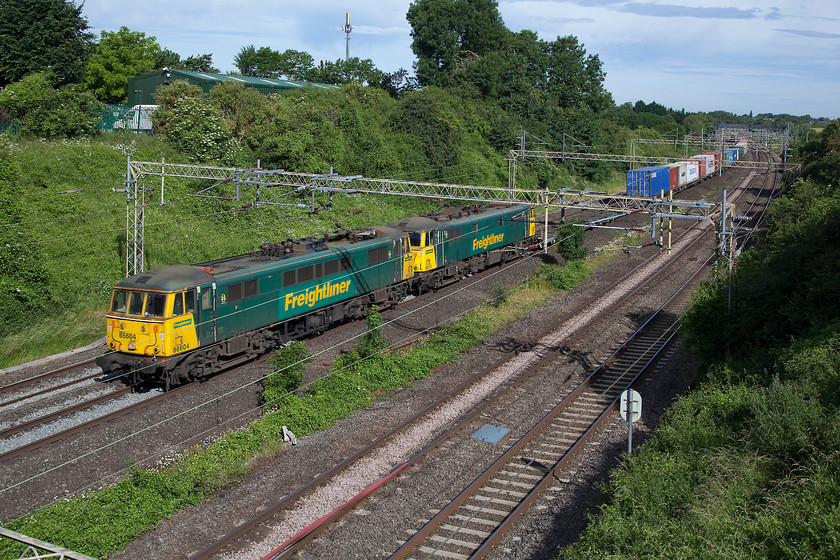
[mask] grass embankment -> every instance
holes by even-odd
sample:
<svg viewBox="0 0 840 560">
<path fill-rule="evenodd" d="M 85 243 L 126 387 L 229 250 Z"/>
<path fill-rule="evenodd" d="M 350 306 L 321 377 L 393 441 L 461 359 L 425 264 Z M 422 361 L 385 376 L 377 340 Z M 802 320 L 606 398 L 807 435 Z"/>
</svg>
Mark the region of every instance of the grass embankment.
<svg viewBox="0 0 840 560">
<path fill-rule="evenodd" d="M 125 277 L 126 199 L 123 189 L 127 155 L 136 161 L 186 162 L 159 138 L 142 135 L 114 134 L 96 138 L 49 142 L 0 136 L 0 154 L 10 154 L 0 167 L 0 278 L 0 368 L 85 345 L 104 335 L 103 317 L 113 284 Z M 431 202 L 403 197 L 333 196 L 333 211 L 310 214 L 306 210 L 286 207 L 241 208 L 255 199 L 255 190 L 243 189 L 240 203 L 188 197 L 211 183 L 166 178 L 163 206 L 160 202 L 160 179 L 146 179 L 145 242 L 146 269 L 178 263 L 194 263 L 257 250 L 260 244 L 336 230 L 338 220 L 347 228 L 384 223 L 430 210 Z M 235 194 L 230 185 L 213 190 L 219 196 Z M 287 202 L 311 202 L 308 192 Z"/>
<path fill-rule="evenodd" d="M 559 289 L 570 289 L 590 275 L 584 262 L 577 261 L 563 268 L 544 265 L 537 276 L 520 289 L 499 292 L 492 302 L 471 313 L 408 350 L 380 353 L 388 345 L 378 338 L 376 323 L 351 353 L 340 356 L 330 374 L 305 388 L 289 394 L 299 381 L 298 370 L 307 358 L 299 342 L 278 353 L 277 370 L 265 383 L 266 414 L 245 429 L 230 433 L 213 443 L 184 450 L 174 463 L 149 471 L 133 467 L 128 477 L 115 485 L 79 498 L 60 502 L 9 524 L 13 530 L 96 557 L 106 556 L 157 525 L 181 508 L 198 503 L 217 489 L 242 479 L 262 457 L 271 457 L 282 445 L 282 427 L 287 426 L 299 437 L 329 428 L 335 421 L 369 405 L 389 392 L 428 376 L 433 368 L 452 361 L 464 350 L 479 345 L 486 337 L 547 300 Z M 3 540 L 0 544 L 0 558 L 17 557 L 18 548 Z"/>
<path fill-rule="evenodd" d="M 827 127 L 825 135 L 804 146 L 804 174 L 771 206 L 766 229 L 757 247 L 741 255 L 731 289 L 724 277 L 702 287 L 685 321 L 689 343 L 705 364 L 692 392 L 672 407 L 651 439 L 614 472 L 605 490 L 605 502 L 577 544 L 562 554 L 565 559 L 602 558 L 790 558 L 827 559 L 840 557 L 840 306 L 840 136 L 840 121 Z"/>
</svg>

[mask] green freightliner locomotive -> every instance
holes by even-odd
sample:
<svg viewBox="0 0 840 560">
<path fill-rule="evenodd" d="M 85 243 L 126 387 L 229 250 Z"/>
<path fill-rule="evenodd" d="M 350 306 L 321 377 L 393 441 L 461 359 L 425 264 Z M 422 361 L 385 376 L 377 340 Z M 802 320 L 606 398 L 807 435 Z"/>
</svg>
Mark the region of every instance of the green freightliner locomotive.
<svg viewBox="0 0 840 560">
<path fill-rule="evenodd" d="M 345 233 L 278 244 L 264 243 L 258 252 L 192 265 L 171 265 L 140 273 L 115 284 L 106 323 L 108 352 L 96 361 L 104 372 L 128 373 L 131 382 L 159 380 L 168 388 L 254 358 L 293 339 L 320 332 L 340 322 L 364 317 L 372 305 L 389 308 L 409 296 L 435 289 L 539 247 L 532 207 L 521 206 L 480 208 L 441 218 L 413 217 L 384 226 L 371 227 Z"/>
</svg>

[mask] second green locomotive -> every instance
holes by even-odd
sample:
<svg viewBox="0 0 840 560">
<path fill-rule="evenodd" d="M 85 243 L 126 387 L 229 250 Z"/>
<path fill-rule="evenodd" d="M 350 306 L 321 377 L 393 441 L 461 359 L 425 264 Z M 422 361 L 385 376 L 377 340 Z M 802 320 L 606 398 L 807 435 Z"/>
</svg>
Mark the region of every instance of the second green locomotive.
<svg viewBox="0 0 840 560">
<path fill-rule="evenodd" d="M 147 271 L 122 280 L 114 288 L 106 323 L 108 352 L 96 361 L 105 373 L 120 370 L 128 373 L 133 381 L 161 380 L 167 388 L 251 359 L 286 342 L 325 330 L 342 321 L 364 317 L 372 305 L 389 308 L 411 295 L 433 290 L 539 247 L 533 209 L 527 206 L 476 209 L 445 218 L 413 217 L 390 224 L 319 238 L 309 238 L 281 244 L 263 244 L 258 252 L 192 265 L 173 265 Z"/>
</svg>

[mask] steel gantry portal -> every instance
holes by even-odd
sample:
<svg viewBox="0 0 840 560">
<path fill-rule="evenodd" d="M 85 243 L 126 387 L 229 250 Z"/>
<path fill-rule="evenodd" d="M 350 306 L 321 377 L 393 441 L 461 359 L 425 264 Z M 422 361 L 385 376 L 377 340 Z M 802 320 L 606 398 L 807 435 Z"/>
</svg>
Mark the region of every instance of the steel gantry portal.
<svg viewBox="0 0 840 560">
<path fill-rule="evenodd" d="M 313 174 L 273 170 L 237 168 L 153 162 L 129 161 L 126 184 L 127 210 L 127 243 L 131 254 L 141 256 L 127 259 L 127 277 L 143 271 L 143 227 L 144 211 L 151 197 L 144 201 L 143 197 L 149 189 L 140 187 L 150 176 L 160 177 L 161 203 L 164 203 L 164 177 L 175 177 L 215 181 L 212 185 L 194 192 L 190 196 L 214 198 L 243 202 L 252 207 L 267 205 L 290 206 L 315 210 L 315 193 L 334 193 L 408 196 L 442 200 L 488 203 L 523 204 L 545 208 L 545 221 L 547 227 L 549 208 L 590 210 L 605 213 L 611 218 L 630 213 L 645 212 L 651 215 L 653 220 L 677 217 L 708 219 L 715 205 L 704 201 L 688 202 L 630 197 L 622 194 L 564 189 L 537 190 L 367 178 L 360 176 L 341 176 L 337 174 Z M 307 192 L 312 194 L 311 204 L 287 203 L 291 195 Z M 234 185 L 233 194 L 224 195 L 214 192 L 223 185 Z M 673 215 L 668 208 L 681 208 L 682 213 Z"/>
</svg>

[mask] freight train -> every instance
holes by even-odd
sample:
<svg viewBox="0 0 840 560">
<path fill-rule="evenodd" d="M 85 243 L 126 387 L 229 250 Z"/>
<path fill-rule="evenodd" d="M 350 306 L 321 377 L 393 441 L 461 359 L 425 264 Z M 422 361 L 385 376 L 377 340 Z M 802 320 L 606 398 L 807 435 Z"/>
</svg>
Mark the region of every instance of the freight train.
<svg viewBox="0 0 840 560">
<path fill-rule="evenodd" d="M 136 274 L 115 284 L 106 321 L 107 353 L 96 360 L 104 373 L 128 377 L 128 383 L 162 382 L 166 389 L 250 360 L 289 341 L 326 330 L 343 321 L 363 318 L 373 304 L 386 309 L 414 294 L 430 291 L 539 248 L 533 208 L 520 206 L 472 208 L 452 216 L 413 217 L 382 226 L 276 244 L 264 243 L 257 252 L 191 265 L 171 265 Z"/>
<path fill-rule="evenodd" d="M 713 174 L 722 168 L 724 164 L 740 159 L 745 153 L 746 145 L 739 144 L 733 148 L 721 151 L 704 153 L 693 156 L 685 160 L 662 166 L 650 166 L 631 170 L 627 172 L 626 190 L 628 196 L 639 196 L 643 197 L 662 196 L 670 191 L 677 192 Z"/>
</svg>

